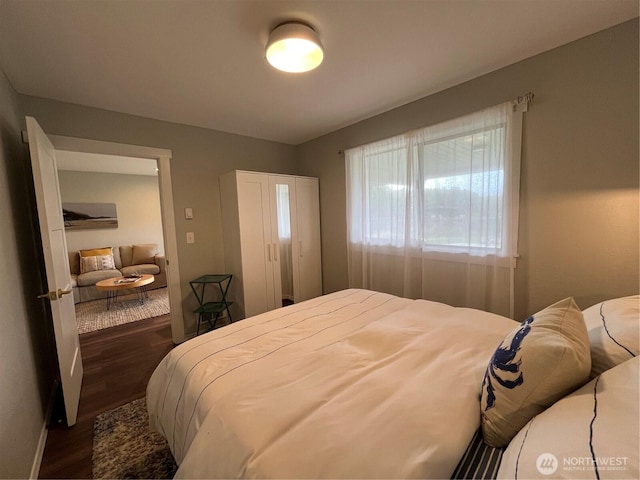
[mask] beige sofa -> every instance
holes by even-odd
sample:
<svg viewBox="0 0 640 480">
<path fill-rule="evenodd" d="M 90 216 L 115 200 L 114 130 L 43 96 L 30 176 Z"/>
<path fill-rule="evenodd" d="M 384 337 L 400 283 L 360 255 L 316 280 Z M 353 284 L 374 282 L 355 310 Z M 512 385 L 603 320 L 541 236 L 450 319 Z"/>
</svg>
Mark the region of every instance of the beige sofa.
<svg viewBox="0 0 640 480">
<path fill-rule="evenodd" d="M 68 252 L 74 299 L 74 303 L 78 303 L 107 297 L 106 292 L 96 290 L 95 284 L 104 279 L 133 274 L 153 274 L 156 280 L 146 288 L 151 289 L 166 287 L 166 280 L 165 259 L 164 255 L 158 253 L 158 246 L 154 244 L 140 244 L 115 247 L 111 247 L 113 258 L 113 262 L 108 261 L 103 263 L 97 262 L 100 266 L 90 271 L 81 272 L 80 251 L 72 251 Z"/>
</svg>

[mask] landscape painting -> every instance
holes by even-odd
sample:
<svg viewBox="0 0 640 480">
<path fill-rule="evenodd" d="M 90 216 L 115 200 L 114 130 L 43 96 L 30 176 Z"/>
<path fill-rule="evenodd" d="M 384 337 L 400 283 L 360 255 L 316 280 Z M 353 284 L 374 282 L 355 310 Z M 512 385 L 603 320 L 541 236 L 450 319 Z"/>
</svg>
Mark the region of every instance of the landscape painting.
<svg viewBox="0 0 640 480">
<path fill-rule="evenodd" d="M 65 229 L 68 230 L 108 229 L 118 227 L 116 207 L 115 203 L 64 203 L 62 204 Z"/>
</svg>

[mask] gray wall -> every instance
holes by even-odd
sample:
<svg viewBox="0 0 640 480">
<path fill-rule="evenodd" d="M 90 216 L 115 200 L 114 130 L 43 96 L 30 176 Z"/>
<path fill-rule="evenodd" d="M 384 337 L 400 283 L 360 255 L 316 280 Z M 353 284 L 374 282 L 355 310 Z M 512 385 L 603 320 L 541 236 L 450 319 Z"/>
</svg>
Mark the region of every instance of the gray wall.
<svg viewBox="0 0 640 480">
<path fill-rule="evenodd" d="M 150 243 L 158 244 L 160 254 L 164 253 L 164 249 L 158 180 L 157 176 L 71 171 L 58 171 L 62 203 L 115 203 L 119 223 L 117 228 L 88 230 L 69 230 L 65 232 L 68 251 L 97 248 L 103 246 L 115 246 Z"/>
<path fill-rule="evenodd" d="M 524 127 L 520 248 L 521 257 L 517 271 L 517 314 L 518 319 L 566 295 L 573 295 L 583 307 L 604 298 L 639 292 L 638 105 L 638 20 L 634 20 L 370 119 L 297 147 L 16 94 L 0 71 L 0 214 L 1 228 L 0 323 L 0 477 L 27 478 L 36 450 L 53 375 L 50 331 L 44 303 L 34 298 L 44 287 L 38 231 L 33 228 L 35 212 L 28 156 L 19 136 L 27 114 L 36 117 L 47 133 L 171 149 L 173 190 L 186 325 L 186 331 L 195 329 L 191 312 L 194 302 L 187 283 L 190 278 L 224 269 L 218 177 L 223 172 L 240 169 L 320 176 L 324 287 L 325 293 L 347 287 L 344 164 L 339 150 L 468 113 L 531 91 L 536 95 Z M 194 221 L 184 220 L 183 207 L 193 207 Z M 196 244 L 186 245 L 185 232 L 195 231 Z"/>
<path fill-rule="evenodd" d="M 52 358 L 45 302 L 35 297 L 45 290 L 41 268 L 42 255 L 38 241 L 39 233 L 34 228 L 35 207 L 32 201 L 34 197 L 29 158 L 21 140 L 20 128 L 22 123 L 18 96 L 0 69 L 0 230 L 0 325 L 0 478 L 25 478 L 29 477 L 44 422 L 44 416 L 53 380 Z"/>
<path fill-rule="evenodd" d="M 585 307 L 603 299 L 639 293 L 639 242 L 638 47 L 638 19 L 626 23 L 547 52 L 306 143 L 299 147 L 299 174 L 320 177 L 324 292 L 328 293 L 347 287 L 345 159 L 337 151 L 466 114 L 508 100 L 532 91 L 536 96 L 525 118 L 522 161 L 519 259 L 516 274 L 516 318 L 520 319 L 566 296 L 573 295 L 580 306 Z"/>
<path fill-rule="evenodd" d="M 296 148 L 292 146 L 200 128 L 160 121 L 29 96 L 19 96 L 24 115 L 35 117 L 46 133 L 67 136 L 168 149 L 172 150 L 171 171 L 184 315 L 186 333 L 195 332 L 195 318 L 192 312 L 198 306 L 188 284 L 189 280 L 206 273 L 224 272 L 224 263 L 220 200 L 218 179 L 220 174 L 237 169 L 293 174 L 297 173 Z M 184 207 L 193 208 L 194 220 L 184 220 Z M 196 243 L 186 244 L 186 232 L 194 232 Z"/>
</svg>

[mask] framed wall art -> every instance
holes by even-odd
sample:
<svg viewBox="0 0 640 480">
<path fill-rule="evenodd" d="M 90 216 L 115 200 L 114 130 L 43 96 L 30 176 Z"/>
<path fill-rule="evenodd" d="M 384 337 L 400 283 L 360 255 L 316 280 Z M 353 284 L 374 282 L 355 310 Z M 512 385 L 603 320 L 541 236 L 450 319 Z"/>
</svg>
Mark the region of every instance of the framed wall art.
<svg viewBox="0 0 640 480">
<path fill-rule="evenodd" d="M 65 230 L 109 229 L 118 227 L 118 223 L 116 207 L 116 203 L 62 203 Z"/>
</svg>

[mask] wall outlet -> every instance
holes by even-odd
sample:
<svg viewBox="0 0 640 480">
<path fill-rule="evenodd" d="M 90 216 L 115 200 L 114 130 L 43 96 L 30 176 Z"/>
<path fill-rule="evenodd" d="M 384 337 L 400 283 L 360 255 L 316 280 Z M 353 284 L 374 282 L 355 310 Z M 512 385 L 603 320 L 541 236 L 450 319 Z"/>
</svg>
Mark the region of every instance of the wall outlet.
<svg viewBox="0 0 640 480">
<path fill-rule="evenodd" d="M 194 232 L 187 232 L 186 235 L 186 239 L 188 244 L 192 244 L 195 243 L 195 239 Z"/>
</svg>

